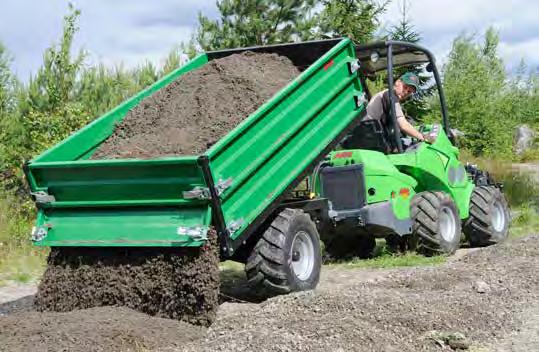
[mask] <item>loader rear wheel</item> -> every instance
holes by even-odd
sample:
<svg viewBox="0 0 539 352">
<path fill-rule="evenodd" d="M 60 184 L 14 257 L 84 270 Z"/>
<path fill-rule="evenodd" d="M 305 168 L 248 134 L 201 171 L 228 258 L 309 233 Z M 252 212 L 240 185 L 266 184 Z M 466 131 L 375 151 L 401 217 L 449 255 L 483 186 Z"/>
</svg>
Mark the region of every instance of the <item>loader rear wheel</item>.
<svg viewBox="0 0 539 352">
<path fill-rule="evenodd" d="M 510 221 L 510 215 L 508 206 L 504 196 L 500 190 L 493 186 L 483 186 L 475 188 L 472 194 L 470 202 L 470 216 L 464 224 L 464 232 L 471 246 L 485 246 L 501 242 L 507 238 Z"/>
<path fill-rule="evenodd" d="M 309 215 L 298 209 L 292 209 L 286 208 L 279 213 L 263 234 L 253 249 L 246 263 L 245 270 L 249 282 L 262 296 L 271 296 L 279 294 L 285 294 L 290 292 L 314 289 L 318 283 L 320 275 L 321 265 L 320 240 L 316 227 Z"/>
<path fill-rule="evenodd" d="M 417 251 L 425 255 L 430 256 L 440 254 L 452 254 L 459 248 L 461 235 L 461 223 L 455 203 L 450 196 L 442 192 L 423 192 L 417 194 L 411 202 L 412 224 L 412 233 Z"/>
</svg>

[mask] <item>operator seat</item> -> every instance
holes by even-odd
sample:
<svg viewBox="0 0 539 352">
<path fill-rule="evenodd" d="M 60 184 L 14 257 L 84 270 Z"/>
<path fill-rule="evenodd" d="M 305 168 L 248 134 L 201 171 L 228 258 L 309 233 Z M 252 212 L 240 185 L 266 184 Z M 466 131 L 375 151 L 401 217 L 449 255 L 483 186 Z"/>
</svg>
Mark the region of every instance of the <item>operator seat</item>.
<svg viewBox="0 0 539 352">
<path fill-rule="evenodd" d="M 388 154 L 394 149 L 389 141 L 388 134 L 384 127 L 379 120 L 364 120 L 359 123 L 345 139 L 341 142 L 341 146 L 345 149 L 364 149 L 377 151 Z"/>
</svg>

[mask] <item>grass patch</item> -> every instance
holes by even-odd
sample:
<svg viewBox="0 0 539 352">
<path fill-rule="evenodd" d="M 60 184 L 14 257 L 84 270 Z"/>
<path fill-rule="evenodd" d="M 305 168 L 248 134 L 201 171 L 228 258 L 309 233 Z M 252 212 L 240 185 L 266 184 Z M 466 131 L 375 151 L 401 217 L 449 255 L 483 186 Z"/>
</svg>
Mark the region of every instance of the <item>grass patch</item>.
<svg viewBox="0 0 539 352">
<path fill-rule="evenodd" d="M 514 215 L 512 226 L 511 225 L 509 236 L 513 238 L 522 237 L 531 234 L 539 234 L 539 213 L 536 205 L 530 202 L 514 210 L 515 217 Z"/>
<path fill-rule="evenodd" d="M 402 255 L 396 255 L 386 254 L 370 259 L 356 259 L 343 263 L 330 264 L 330 265 L 351 268 L 390 268 L 407 267 L 428 266 L 442 264 L 446 261 L 446 256 L 439 256 L 427 257 L 414 253 L 410 252 Z"/>
<path fill-rule="evenodd" d="M 0 198 L 0 285 L 4 284 L 11 281 L 25 283 L 33 281 L 40 277 L 44 270 L 45 266 L 45 259 L 49 249 L 35 247 L 31 244 L 29 237 L 32 225 L 32 220 L 27 217 L 19 210 L 17 202 L 10 197 Z"/>
<path fill-rule="evenodd" d="M 375 256 L 370 259 L 365 259 L 355 258 L 347 261 L 331 263 L 327 264 L 330 266 L 335 266 L 345 268 L 366 268 L 370 269 L 385 268 L 411 267 L 436 265 L 445 263 L 447 257 L 443 256 L 436 256 L 428 257 L 412 252 L 408 252 L 404 254 L 394 254 L 390 253 L 383 247 L 377 254 L 375 250 Z"/>
</svg>

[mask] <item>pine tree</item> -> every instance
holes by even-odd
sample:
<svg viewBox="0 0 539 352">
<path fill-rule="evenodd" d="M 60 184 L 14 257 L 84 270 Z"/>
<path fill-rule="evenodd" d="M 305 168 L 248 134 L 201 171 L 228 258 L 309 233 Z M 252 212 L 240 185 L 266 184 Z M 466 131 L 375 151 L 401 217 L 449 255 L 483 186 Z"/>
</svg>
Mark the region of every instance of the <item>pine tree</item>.
<svg viewBox="0 0 539 352">
<path fill-rule="evenodd" d="M 201 14 L 198 15 L 199 23 L 193 42 L 204 51 L 228 48 L 263 45 L 284 42 L 289 42 L 307 39 L 311 37 L 311 28 L 315 26 L 314 7 L 320 2 L 316 0 L 218 0 L 217 6 L 221 16 L 219 20 L 212 20 Z"/>
<path fill-rule="evenodd" d="M 327 0 L 323 2 L 324 7 L 319 16 L 318 36 L 324 38 L 330 38 L 346 36 L 350 38 L 357 43 L 365 43 L 373 40 L 376 32 L 380 24 L 379 18 L 386 10 L 389 0 L 381 2 L 373 0 Z"/>
<path fill-rule="evenodd" d="M 431 112 L 430 106 L 427 100 L 434 92 L 435 88 L 435 84 L 432 79 L 432 75 L 425 72 L 424 65 L 413 65 L 404 67 L 396 68 L 393 73 L 395 78 L 397 78 L 406 72 L 413 72 L 418 75 L 422 89 L 415 94 L 412 99 L 403 105 L 404 112 L 415 120 L 420 121 Z M 403 0 L 401 10 L 401 17 L 398 23 L 390 28 L 387 36 L 392 40 L 414 43 L 419 43 L 421 40 L 421 34 L 418 32 L 408 16 L 409 5 L 406 0 Z M 441 116 L 438 115 L 437 122 L 441 122 Z"/>
</svg>

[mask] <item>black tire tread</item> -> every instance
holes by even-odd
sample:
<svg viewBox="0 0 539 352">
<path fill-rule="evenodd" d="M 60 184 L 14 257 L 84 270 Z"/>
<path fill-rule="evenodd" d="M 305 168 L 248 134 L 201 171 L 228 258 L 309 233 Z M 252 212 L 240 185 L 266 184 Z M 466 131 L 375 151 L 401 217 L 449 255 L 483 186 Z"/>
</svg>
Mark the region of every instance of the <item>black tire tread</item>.
<svg viewBox="0 0 539 352">
<path fill-rule="evenodd" d="M 411 213 L 413 221 L 412 228 L 412 232 L 416 238 L 416 249 L 418 252 L 428 256 L 440 254 L 452 254 L 458 248 L 458 244 L 447 244 L 443 246 L 438 234 L 438 213 L 439 209 L 442 204 L 451 205 L 457 211 L 456 207 L 451 199 L 448 195 L 442 192 L 434 191 L 427 191 L 416 194 L 411 203 Z M 460 219 L 457 219 L 457 230 L 460 235 Z"/>
<path fill-rule="evenodd" d="M 290 224 L 293 218 L 302 217 L 311 222 L 310 216 L 299 209 L 295 209 L 285 208 L 277 215 L 268 228 L 264 232 L 252 251 L 245 265 L 245 270 L 248 282 L 251 286 L 265 291 L 264 294 L 270 296 L 280 294 L 284 294 L 292 292 L 293 288 L 287 280 L 285 252 L 285 247 L 286 235 L 289 229 Z"/>
<path fill-rule="evenodd" d="M 494 186 L 481 186 L 475 188 L 470 199 L 470 215 L 464 224 L 463 230 L 471 246 L 476 247 L 481 247 L 491 245 L 504 240 L 507 236 L 508 226 L 504 230 L 499 240 L 493 237 L 495 234 L 491 222 L 490 213 L 491 209 L 490 205 L 499 198 L 505 206 L 506 214 L 506 222 L 510 221 L 507 208 L 507 203 L 502 193 Z"/>
</svg>

